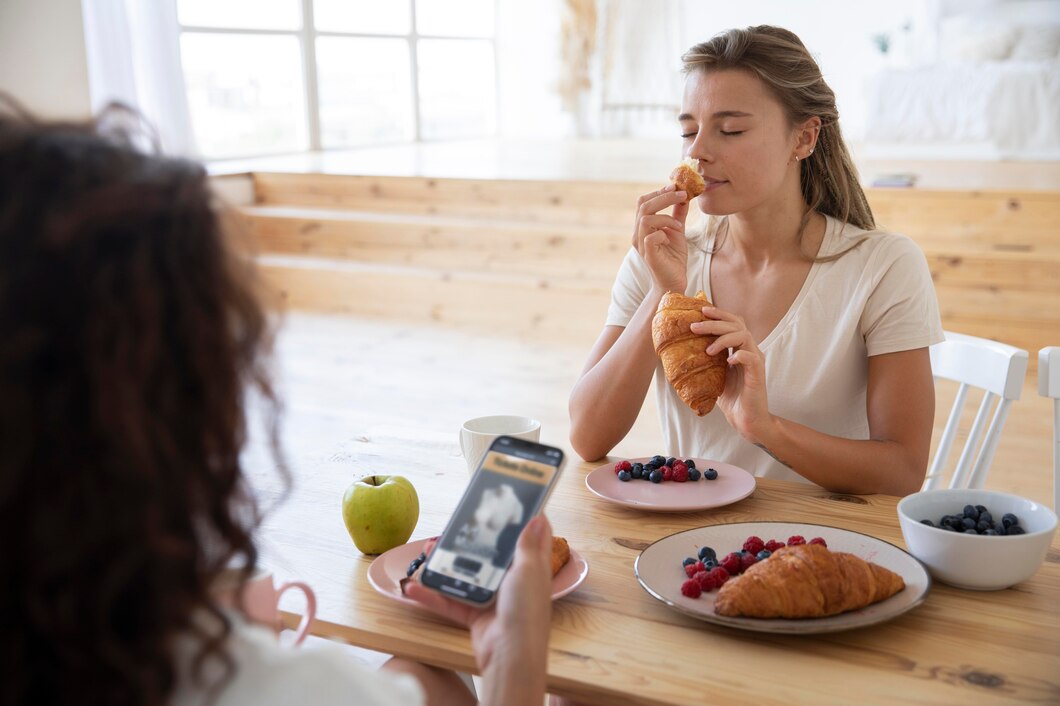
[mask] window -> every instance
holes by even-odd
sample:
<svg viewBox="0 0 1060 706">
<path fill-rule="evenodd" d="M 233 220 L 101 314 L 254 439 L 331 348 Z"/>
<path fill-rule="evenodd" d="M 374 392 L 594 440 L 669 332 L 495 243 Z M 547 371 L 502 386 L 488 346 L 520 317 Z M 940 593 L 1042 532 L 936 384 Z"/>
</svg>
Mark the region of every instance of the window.
<svg viewBox="0 0 1060 706">
<path fill-rule="evenodd" d="M 181 37 L 181 57 L 193 129 L 204 157 L 219 158 L 431 140 L 458 139 L 493 136 L 497 129 L 497 102 L 494 0 L 176 0 Z"/>
</svg>

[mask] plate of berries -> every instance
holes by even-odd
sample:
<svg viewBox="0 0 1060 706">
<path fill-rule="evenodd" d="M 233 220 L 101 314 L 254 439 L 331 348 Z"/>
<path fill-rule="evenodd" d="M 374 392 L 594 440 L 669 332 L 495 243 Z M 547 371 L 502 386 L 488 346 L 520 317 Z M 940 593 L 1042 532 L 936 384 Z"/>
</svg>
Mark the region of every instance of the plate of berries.
<svg viewBox="0 0 1060 706">
<path fill-rule="evenodd" d="M 780 522 L 749 522 L 713 525 L 679 532 L 663 538 L 644 549 L 635 562 L 635 574 L 642 587 L 652 596 L 675 610 L 711 623 L 752 631 L 786 634 L 812 634 L 836 632 L 872 625 L 896 618 L 923 603 L 931 586 L 931 579 L 925 567 L 915 558 L 897 546 L 868 535 L 826 525 Z M 810 553 L 841 553 L 854 556 L 900 578 L 893 593 L 861 607 L 821 617 L 784 618 L 780 617 L 749 617 L 720 614 L 719 592 L 730 581 L 756 567 L 751 573 L 761 575 L 766 568 L 794 582 L 786 561 L 773 553 L 790 554 L 793 548 Z M 829 577 L 821 577 L 821 583 L 810 589 L 816 600 L 825 600 L 819 595 L 832 589 L 823 586 Z M 786 593 L 787 586 L 783 582 L 771 584 L 775 591 Z M 837 590 L 848 590 L 849 581 L 840 580 Z M 770 561 L 779 562 L 775 568 L 768 565 Z M 797 545 L 822 545 L 818 547 L 802 547 Z M 791 602 L 781 596 L 780 603 Z"/>
<path fill-rule="evenodd" d="M 723 462 L 701 459 L 682 459 L 658 456 L 627 459 L 603 465 L 590 472 L 585 479 L 586 486 L 591 492 L 608 501 L 639 509 L 662 512 L 685 512 L 716 508 L 734 503 L 751 495 L 756 487 L 755 477 L 745 470 Z"/>
</svg>

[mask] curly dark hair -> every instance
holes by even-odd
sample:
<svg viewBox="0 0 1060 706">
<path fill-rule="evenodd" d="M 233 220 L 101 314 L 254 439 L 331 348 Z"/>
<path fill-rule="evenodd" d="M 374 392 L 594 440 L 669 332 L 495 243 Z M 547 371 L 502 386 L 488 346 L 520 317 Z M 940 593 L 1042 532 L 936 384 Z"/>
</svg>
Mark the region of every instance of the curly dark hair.
<svg viewBox="0 0 1060 706">
<path fill-rule="evenodd" d="M 225 566 L 236 565 L 249 577 L 258 559 L 253 537 L 261 515 L 244 478 L 239 455 L 248 432 L 245 405 L 249 393 L 262 402 L 268 440 L 286 482 L 278 441 L 279 404 L 270 384 L 267 363 L 273 337 L 250 260 L 237 254 L 217 212 L 204 168 L 191 161 L 159 157 L 139 150 L 127 129 L 108 128 L 130 113 L 112 110 L 90 123 L 43 123 L 0 101 L 0 535 L 3 539 L 3 595 L 7 596 L 0 641 L 6 667 L 0 690 L 2 703 L 67 704 L 166 704 L 178 681 L 173 641 L 190 635 L 196 645 L 193 675 L 214 659 L 232 672 L 224 642 L 232 628 L 210 596 L 210 582 Z"/>
</svg>

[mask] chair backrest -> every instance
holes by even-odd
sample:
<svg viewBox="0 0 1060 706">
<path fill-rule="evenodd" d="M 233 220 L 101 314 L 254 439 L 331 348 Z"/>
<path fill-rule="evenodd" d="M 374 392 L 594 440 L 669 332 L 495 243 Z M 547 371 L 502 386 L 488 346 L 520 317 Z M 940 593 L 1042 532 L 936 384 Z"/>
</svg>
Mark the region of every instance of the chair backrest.
<svg viewBox="0 0 1060 706">
<path fill-rule="evenodd" d="M 1054 510 L 1060 515 L 1060 347 L 1047 347 L 1040 350 L 1038 360 L 1039 394 L 1053 399 L 1053 437 L 1052 441 L 1053 457 Z"/>
<path fill-rule="evenodd" d="M 969 389 L 974 387 L 983 390 L 983 398 L 951 478 L 950 488 L 980 488 L 985 481 L 1011 404 L 1020 397 L 1028 363 L 1028 351 L 987 339 L 945 331 L 946 340 L 930 347 L 933 376 L 960 383 L 956 397 L 923 487 L 925 490 L 938 487 L 955 438 Z M 996 408 L 988 427 L 986 420 L 996 400 Z"/>
</svg>

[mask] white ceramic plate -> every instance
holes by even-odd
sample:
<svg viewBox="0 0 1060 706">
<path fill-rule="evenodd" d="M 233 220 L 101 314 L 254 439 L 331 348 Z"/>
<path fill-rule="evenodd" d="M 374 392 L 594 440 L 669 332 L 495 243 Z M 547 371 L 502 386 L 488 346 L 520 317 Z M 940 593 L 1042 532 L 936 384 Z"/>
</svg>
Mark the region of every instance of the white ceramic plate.
<svg viewBox="0 0 1060 706">
<path fill-rule="evenodd" d="M 713 467 L 718 473 L 718 478 L 712 481 L 702 479 L 680 483 L 669 481 L 656 484 L 646 480 L 620 481 L 614 471 L 615 463 L 608 463 L 593 470 L 586 477 L 585 482 L 588 489 L 603 499 L 619 504 L 640 509 L 661 512 L 685 512 L 716 508 L 734 503 L 751 495 L 756 487 L 755 477 L 743 469 L 723 462 L 693 458 L 696 468 L 703 471 Z M 629 459 L 632 462 L 647 462 L 651 457 Z"/>
<path fill-rule="evenodd" d="M 638 580 L 648 593 L 675 610 L 712 623 L 753 631 L 787 634 L 810 634 L 836 632 L 875 624 L 897 617 L 924 602 L 931 585 L 929 574 L 919 561 L 897 546 L 864 534 L 824 525 L 778 522 L 754 522 L 713 525 L 680 532 L 660 539 L 645 549 L 635 561 L 635 572 Z M 683 558 L 697 556 L 699 548 L 705 545 L 714 549 L 719 557 L 741 549 L 745 540 L 752 535 L 766 541 L 773 539 L 784 542 L 792 535 L 801 535 L 808 541 L 815 537 L 823 537 L 829 549 L 853 554 L 893 571 L 902 577 L 906 585 L 904 589 L 890 598 L 859 610 L 822 618 L 792 619 L 764 619 L 719 616 L 713 611 L 717 590 L 705 593 L 695 600 L 682 595 L 680 587 L 687 578 L 682 566 Z"/>
<path fill-rule="evenodd" d="M 406 577 L 407 570 L 412 561 L 420 555 L 429 539 L 424 539 L 411 542 L 394 548 L 378 556 L 369 567 L 367 577 L 373 588 L 383 595 L 413 607 L 424 609 L 422 605 L 405 596 L 401 591 L 400 580 Z M 576 590 L 586 579 L 589 569 L 588 562 L 571 547 L 571 557 L 567 564 L 561 568 L 552 581 L 552 599 L 556 600 Z"/>
</svg>

